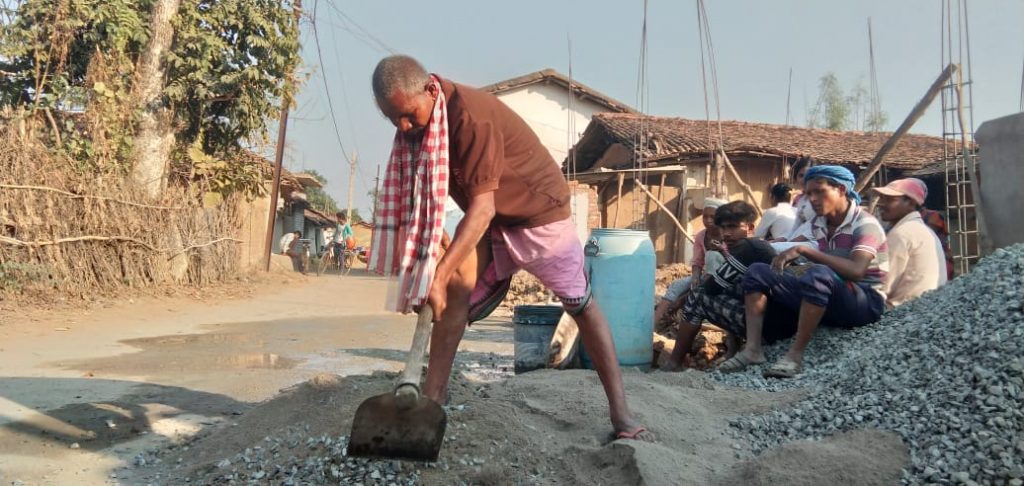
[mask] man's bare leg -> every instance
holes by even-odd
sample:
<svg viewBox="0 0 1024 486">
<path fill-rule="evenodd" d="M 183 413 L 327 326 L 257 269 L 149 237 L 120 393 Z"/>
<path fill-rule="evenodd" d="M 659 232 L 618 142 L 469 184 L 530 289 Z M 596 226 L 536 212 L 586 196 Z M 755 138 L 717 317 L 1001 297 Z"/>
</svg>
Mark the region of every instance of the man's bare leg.
<svg viewBox="0 0 1024 486">
<path fill-rule="evenodd" d="M 746 340 L 745 344 L 741 352 L 748 363 L 763 363 L 765 359 L 762 346 L 763 328 L 764 317 L 767 311 L 768 299 L 765 294 L 757 292 L 745 294 Z"/>
<path fill-rule="evenodd" d="M 479 276 L 487 267 L 491 260 L 490 243 L 485 237 L 474 251 L 463 263 L 452 277 L 447 288 L 447 307 L 441 320 L 433 325 L 431 337 L 427 371 L 423 391 L 424 395 L 442 405 L 446 403 L 450 376 L 455 356 L 467 325 L 471 293 Z"/>
<path fill-rule="evenodd" d="M 666 371 L 677 371 L 683 368 L 684 358 L 691 353 L 694 342 L 701 329 L 701 324 L 693 324 L 682 320 L 677 326 L 677 339 L 669 360 L 668 366 L 663 369 Z"/>
<path fill-rule="evenodd" d="M 797 364 L 801 363 L 804 352 L 826 311 L 826 307 L 811 304 L 803 300 L 800 308 L 798 320 L 798 330 L 793 342 L 785 357 L 785 359 Z"/>
<path fill-rule="evenodd" d="M 616 434 L 621 433 L 632 434 L 643 426 L 633 417 L 627 405 L 621 371 L 616 356 L 608 321 L 596 302 L 592 300 L 582 313 L 574 318 L 580 329 L 582 342 L 596 369 L 608 399 L 611 421 Z M 646 431 L 636 434 L 635 439 L 651 442 L 656 439 L 653 433 Z"/>
</svg>

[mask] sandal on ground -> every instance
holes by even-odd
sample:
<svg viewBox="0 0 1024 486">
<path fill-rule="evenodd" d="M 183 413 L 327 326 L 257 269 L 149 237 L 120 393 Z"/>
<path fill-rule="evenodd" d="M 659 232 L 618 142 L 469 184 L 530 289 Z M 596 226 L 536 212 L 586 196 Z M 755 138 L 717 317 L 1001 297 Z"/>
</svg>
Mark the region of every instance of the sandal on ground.
<svg viewBox="0 0 1024 486">
<path fill-rule="evenodd" d="M 801 373 L 802 369 L 801 364 L 784 358 L 779 360 L 763 372 L 763 376 L 766 378 L 792 378 Z"/>
<path fill-rule="evenodd" d="M 717 370 L 723 373 L 733 373 L 745 370 L 747 368 L 758 363 L 753 362 L 742 353 L 738 353 L 733 356 L 719 365 L 716 369 Z"/>
<path fill-rule="evenodd" d="M 639 426 L 630 431 L 621 431 L 614 434 L 613 440 L 635 440 L 645 442 L 655 442 L 656 438 L 643 426 Z"/>
</svg>

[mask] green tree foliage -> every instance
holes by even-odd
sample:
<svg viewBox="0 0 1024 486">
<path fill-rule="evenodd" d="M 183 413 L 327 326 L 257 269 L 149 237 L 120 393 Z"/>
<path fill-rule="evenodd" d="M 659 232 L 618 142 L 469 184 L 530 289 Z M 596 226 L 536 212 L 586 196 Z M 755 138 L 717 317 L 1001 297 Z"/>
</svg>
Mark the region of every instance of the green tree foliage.
<svg viewBox="0 0 1024 486">
<path fill-rule="evenodd" d="M 291 0 L 183 0 L 175 25 L 175 38 L 172 50 L 167 54 L 168 80 L 165 95 L 183 127 L 178 137 L 190 143 L 203 131 L 206 148 L 214 153 L 235 148 L 245 139 L 266 138 L 268 120 L 277 116 L 281 101 L 290 85 L 284 81 L 294 72 L 299 62 L 298 27 Z"/>
<path fill-rule="evenodd" d="M 846 130 L 849 124 L 850 110 L 848 99 L 844 96 L 837 77 L 834 73 L 829 72 L 819 79 L 819 95 L 816 103 L 811 112 L 809 123 L 810 127 L 823 128 L 834 130 Z"/>
<path fill-rule="evenodd" d="M 18 107 L 40 120 L 56 119 L 54 125 L 62 143 L 60 147 L 96 170 L 111 165 L 123 168 L 131 165 L 130 149 L 139 107 L 132 104 L 133 78 L 140 55 L 150 34 L 149 24 L 153 0 L 22 0 L 0 34 L 0 106 Z M 278 116 L 281 101 L 295 86 L 287 81 L 300 63 L 297 21 L 292 0 L 183 0 L 174 22 L 175 33 L 171 49 L 165 55 L 167 78 L 163 101 L 175 116 L 177 172 L 185 182 L 204 173 L 222 181 L 224 188 L 236 186 L 213 173 L 222 167 L 201 154 L 233 164 L 240 147 L 267 140 L 268 122 Z"/>
<path fill-rule="evenodd" d="M 819 79 L 819 94 L 815 105 L 809 114 L 808 125 L 815 128 L 824 128 L 834 130 L 847 130 L 851 129 L 875 132 L 884 130 L 889 118 L 886 113 L 880 110 L 876 111 L 872 109 L 872 100 L 861 79 L 850 89 L 849 94 L 844 94 L 838 79 L 834 73 L 829 72 Z"/>
<path fill-rule="evenodd" d="M 883 111 L 879 111 L 876 113 L 868 113 L 864 121 L 864 126 L 863 130 L 871 132 L 877 132 L 885 130 L 889 120 L 887 113 Z"/>
<path fill-rule="evenodd" d="M 308 201 L 313 208 L 326 214 L 332 215 L 341 211 L 338 204 L 335 199 L 322 188 L 309 187 L 306 192 Z M 311 169 L 304 171 L 319 181 L 322 185 L 326 186 L 328 180 L 316 170 Z"/>
</svg>

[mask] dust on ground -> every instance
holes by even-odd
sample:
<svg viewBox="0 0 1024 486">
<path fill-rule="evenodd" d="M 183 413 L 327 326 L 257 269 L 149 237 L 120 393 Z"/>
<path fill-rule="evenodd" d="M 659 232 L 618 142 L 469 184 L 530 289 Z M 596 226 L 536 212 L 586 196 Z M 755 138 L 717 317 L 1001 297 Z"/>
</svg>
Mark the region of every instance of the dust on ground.
<svg viewBox="0 0 1024 486">
<path fill-rule="evenodd" d="M 140 455 L 136 462 L 148 465 L 131 469 L 131 481 L 171 484 L 243 484 L 249 481 L 302 484 L 326 481 L 357 484 L 717 484 L 890 484 L 897 481 L 906 458 L 905 447 L 888 433 L 874 432 L 837 436 L 819 444 L 797 443 L 757 456 L 726 432 L 729 418 L 783 407 L 802 396 L 801 392 L 767 393 L 727 389 L 709 382 L 700 372 L 671 373 L 626 371 L 626 390 L 636 415 L 659 436 L 656 443 L 611 439 L 604 394 L 595 372 L 541 370 L 496 381 L 479 380 L 461 371 L 454 376 L 445 442 L 438 462 L 371 461 L 346 457 L 344 449 L 356 405 L 372 395 L 391 392 L 396 375 L 387 373 L 342 378 L 320 377 L 285 391 L 211 434 L 168 448 Z M 866 476 L 855 472 L 864 467 L 871 469 Z"/>
</svg>

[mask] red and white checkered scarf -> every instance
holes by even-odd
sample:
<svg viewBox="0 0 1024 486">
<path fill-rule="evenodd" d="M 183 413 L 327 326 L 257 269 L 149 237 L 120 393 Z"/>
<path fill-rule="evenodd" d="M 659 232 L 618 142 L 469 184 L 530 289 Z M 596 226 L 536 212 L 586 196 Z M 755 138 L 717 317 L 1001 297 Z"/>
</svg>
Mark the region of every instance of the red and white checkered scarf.
<svg viewBox="0 0 1024 486">
<path fill-rule="evenodd" d="M 405 313 L 425 302 L 434 277 L 443 231 L 449 182 L 449 144 L 446 99 L 437 77 L 432 75 L 431 79 L 438 94 L 429 123 L 422 133 L 422 140 L 413 140 L 397 131 L 380 195 L 370 253 L 369 269 L 383 275 L 398 275 L 398 287 L 388 298 L 387 309 Z"/>
</svg>

